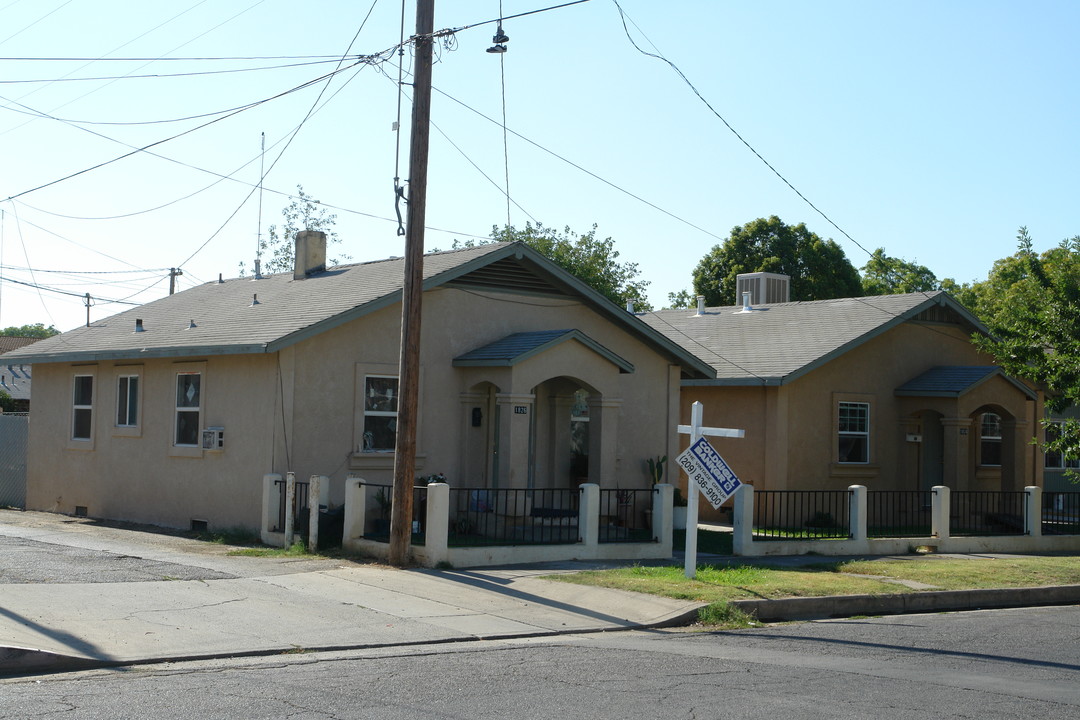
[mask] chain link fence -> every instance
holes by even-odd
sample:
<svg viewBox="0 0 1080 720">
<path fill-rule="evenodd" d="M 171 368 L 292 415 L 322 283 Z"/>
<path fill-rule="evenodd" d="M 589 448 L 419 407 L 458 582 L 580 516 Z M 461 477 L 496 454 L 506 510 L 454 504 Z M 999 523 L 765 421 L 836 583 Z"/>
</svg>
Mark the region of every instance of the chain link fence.
<svg viewBox="0 0 1080 720">
<path fill-rule="evenodd" d="M 28 423 L 28 413 L 0 413 L 0 507 L 11 507 L 24 508 L 26 499 L 26 474 Z"/>
</svg>

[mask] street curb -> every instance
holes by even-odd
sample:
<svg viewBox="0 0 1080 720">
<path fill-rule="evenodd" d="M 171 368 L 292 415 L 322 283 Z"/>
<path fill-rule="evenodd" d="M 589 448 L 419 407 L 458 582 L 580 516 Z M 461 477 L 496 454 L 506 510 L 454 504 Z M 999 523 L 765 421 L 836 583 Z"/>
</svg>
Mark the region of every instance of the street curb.
<svg viewBox="0 0 1080 720">
<path fill-rule="evenodd" d="M 898 594 L 809 597 L 730 601 L 729 604 L 765 622 L 851 617 L 855 615 L 879 615 L 910 614 L 1023 607 L 1054 606 L 1080 604 L 1080 585 L 1025 588 L 942 591 L 929 591 Z"/>
<path fill-rule="evenodd" d="M 100 659 L 71 656 L 36 649 L 0 646 L 0 678 L 144 665 L 244 658 L 277 656 L 296 653 L 341 652 L 397 647 L 425 647 L 487 641 L 504 641 L 583 634 L 597 634 L 608 632 L 684 627 L 697 621 L 699 610 L 708 605 L 702 602 L 699 606 L 646 623 L 638 623 L 615 627 L 586 628 L 486 635 L 471 635 L 454 638 L 396 643 L 365 643 L 298 648 L 294 646 L 271 649 L 126 659 Z"/>
</svg>

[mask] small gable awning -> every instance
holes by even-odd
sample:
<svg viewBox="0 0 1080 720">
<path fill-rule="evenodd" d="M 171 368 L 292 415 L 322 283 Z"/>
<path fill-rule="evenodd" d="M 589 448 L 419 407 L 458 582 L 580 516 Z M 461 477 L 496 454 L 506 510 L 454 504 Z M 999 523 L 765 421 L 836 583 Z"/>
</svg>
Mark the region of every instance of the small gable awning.
<svg viewBox="0 0 1080 720">
<path fill-rule="evenodd" d="M 631 363 L 576 329 L 563 329 L 562 330 L 540 331 L 514 333 L 496 341 L 470 351 L 454 359 L 452 363 L 454 367 L 510 367 L 542 353 L 567 341 L 576 340 L 591 350 L 618 367 L 621 373 L 634 373 L 634 367 Z"/>
<path fill-rule="evenodd" d="M 995 376 L 1000 376 L 1018 389 L 1030 399 L 1036 399 L 1036 394 L 1030 388 L 1008 376 L 997 366 L 937 366 L 908 381 L 894 391 L 896 396 L 927 397 L 960 397 Z"/>
</svg>

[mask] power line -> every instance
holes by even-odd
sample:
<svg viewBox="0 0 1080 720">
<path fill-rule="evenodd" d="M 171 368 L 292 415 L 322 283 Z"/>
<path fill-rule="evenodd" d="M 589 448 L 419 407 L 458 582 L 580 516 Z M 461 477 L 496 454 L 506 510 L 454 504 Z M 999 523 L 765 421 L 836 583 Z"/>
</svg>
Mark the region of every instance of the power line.
<svg viewBox="0 0 1080 720">
<path fill-rule="evenodd" d="M 801 199 L 838 231 L 854 244 L 869 255 L 874 255 L 852 237 L 804 195 L 753 147 L 701 94 L 681 70 L 678 66 L 660 54 L 647 52 L 637 45 L 630 33 L 626 25 L 627 16 L 617 0 L 612 0 L 615 4 L 622 20 L 624 31 L 631 44 L 642 54 L 665 62 L 678 74 L 694 93 L 723 124 L 763 163 Z M 640 28 L 635 24 L 640 33 Z M 647 38 L 642 31 L 642 36 Z"/>
<path fill-rule="evenodd" d="M 331 60 L 320 60 L 307 62 L 247 68 L 236 68 L 221 70 L 195 71 L 178 73 L 159 73 L 136 75 L 129 74 L 117 76 L 70 77 L 35 79 L 7 80 L 0 80 L 0 84 L 9 85 L 47 83 L 62 83 L 96 81 L 106 81 L 140 79 L 163 79 L 254 72 L 289 68 L 304 67 L 335 62 Z"/>
</svg>

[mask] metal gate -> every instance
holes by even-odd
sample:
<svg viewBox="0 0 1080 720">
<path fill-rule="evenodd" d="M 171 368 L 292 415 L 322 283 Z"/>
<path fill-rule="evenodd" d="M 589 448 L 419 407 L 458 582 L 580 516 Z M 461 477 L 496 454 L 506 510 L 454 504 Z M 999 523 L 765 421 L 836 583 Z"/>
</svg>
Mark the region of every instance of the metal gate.
<svg viewBox="0 0 1080 720">
<path fill-rule="evenodd" d="M 0 413 L 0 508 L 5 507 L 25 508 L 26 498 L 26 474 L 28 423 L 28 413 Z"/>
</svg>

